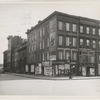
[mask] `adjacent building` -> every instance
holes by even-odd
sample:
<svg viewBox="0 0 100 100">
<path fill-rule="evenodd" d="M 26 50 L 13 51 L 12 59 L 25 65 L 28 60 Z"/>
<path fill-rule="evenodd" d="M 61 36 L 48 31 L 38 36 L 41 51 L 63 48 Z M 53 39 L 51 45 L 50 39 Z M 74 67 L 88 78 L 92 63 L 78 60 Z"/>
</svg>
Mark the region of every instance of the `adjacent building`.
<svg viewBox="0 0 100 100">
<path fill-rule="evenodd" d="M 88 18 L 77 16 L 70 15 L 56 11 L 50 15 L 42 21 L 39 21 L 37 25 L 28 30 L 27 29 L 26 35 L 27 33 L 27 62 L 26 71 L 29 73 L 40 74 L 52 76 L 64 76 L 69 74 L 69 70 L 70 71 L 75 75 L 91 76 L 100 75 L 100 21 Z M 71 67 L 71 71 L 70 69 Z"/>
<path fill-rule="evenodd" d="M 4 71 L 9 72 L 19 72 L 19 68 L 17 67 L 19 67 L 18 63 L 21 64 L 18 62 L 20 54 L 24 55 L 25 55 L 25 53 L 23 54 L 23 52 L 27 52 L 26 51 L 26 44 L 27 46 L 26 40 L 25 40 L 19 36 L 8 36 L 7 40 L 8 38 L 8 48 L 5 52 L 4 50 Z M 19 49 L 23 48 L 22 49 L 22 50 Z M 26 59 L 25 57 L 24 59 Z"/>
</svg>

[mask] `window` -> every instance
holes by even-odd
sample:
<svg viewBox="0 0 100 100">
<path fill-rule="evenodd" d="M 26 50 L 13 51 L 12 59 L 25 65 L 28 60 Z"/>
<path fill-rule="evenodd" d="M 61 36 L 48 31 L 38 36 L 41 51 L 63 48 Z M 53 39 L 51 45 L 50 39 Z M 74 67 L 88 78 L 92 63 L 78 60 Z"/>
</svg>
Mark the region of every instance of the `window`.
<svg viewBox="0 0 100 100">
<path fill-rule="evenodd" d="M 96 48 L 96 42 L 97 41 L 93 40 L 93 48 Z"/>
<path fill-rule="evenodd" d="M 68 38 L 70 37 L 66 37 L 66 46 L 69 46 L 70 39 Z"/>
<path fill-rule="evenodd" d="M 49 38 L 47 38 L 47 47 L 49 47 Z"/>
<path fill-rule="evenodd" d="M 83 33 L 83 26 L 80 26 L 80 33 Z"/>
<path fill-rule="evenodd" d="M 100 53 L 98 57 L 99 63 L 100 61 Z"/>
<path fill-rule="evenodd" d="M 76 61 L 77 59 L 77 52 L 75 51 L 73 51 L 72 56 L 72 60 Z"/>
<path fill-rule="evenodd" d="M 43 45 L 42 43 L 43 46 L 43 50 L 44 48 L 44 41 L 43 39 Z"/>
<path fill-rule="evenodd" d="M 40 34 L 39 34 L 41 38 L 42 36 L 42 29 L 40 29 Z"/>
<path fill-rule="evenodd" d="M 34 46 L 34 50 L 36 50 L 36 43 Z"/>
<path fill-rule="evenodd" d="M 80 46 L 84 45 L 83 44 L 83 39 L 80 39 Z"/>
<path fill-rule="evenodd" d="M 41 54 L 39 54 L 39 61 L 41 61 Z"/>
<path fill-rule="evenodd" d="M 59 30 L 63 30 L 63 24 L 60 20 L 58 23 L 58 28 Z"/>
<path fill-rule="evenodd" d="M 49 60 L 49 53 L 47 53 L 47 60 Z"/>
<path fill-rule="evenodd" d="M 59 45 L 62 45 L 63 42 L 62 37 L 63 36 L 59 36 Z"/>
<path fill-rule="evenodd" d="M 42 61 L 44 61 L 44 52 L 42 55 Z"/>
<path fill-rule="evenodd" d="M 63 58 L 63 52 L 61 51 L 59 51 L 59 60 L 62 60 Z"/>
<path fill-rule="evenodd" d="M 73 47 L 76 47 L 77 45 L 77 38 L 73 38 Z"/>
<path fill-rule="evenodd" d="M 99 50 L 100 48 L 100 40 L 99 42 Z"/>
<path fill-rule="evenodd" d="M 41 46 L 41 41 L 39 45 L 40 49 L 42 49 Z"/>
<path fill-rule="evenodd" d="M 76 32 L 76 24 L 72 24 L 72 31 L 75 32 Z"/>
<path fill-rule="evenodd" d="M 87 39 L 86 41 L 86 45 L 89 46 L 90 46 L 90 40 Z"/>
<path fill-rule="evenodd" d="M 43 37 L 45 33 L 45 28 L 42 29 Z"/>
<path fill-rule="evenodd" d="M 100 35 L 100 29 L 98 30 L 99 32 L 99 37 Z"/>
<path fill-rule="evenodd" d="M 70 55 L 70 51 L 66 51 L 65 54 L 65 59 L 68 60 L 69 60 Z"/>
<path fill-rule="evenodd" d="M 70 27 L 70 24 L 68 23 L 66 23 L 66 31 L 69 31 Z"/>
<path fill-rule="evenodd" d="M 36 34 L 35 32 L 34 39 L 35 41 L 36 39 Z"/>
<path fill-rule="evenodd" d="M 89 27 L 86 27 L 86 32 L 88 35 L 90 30 Z"/>
<path fill-rule="evenodd" d="M 93 56 L 91 56 L 91 63 L 95 63 L 95 57 Z"/>
<path fill-rule="evenodd" d="M 93 35 L 95 35 L 95 28 L 92 29 Z"/>
</svg>

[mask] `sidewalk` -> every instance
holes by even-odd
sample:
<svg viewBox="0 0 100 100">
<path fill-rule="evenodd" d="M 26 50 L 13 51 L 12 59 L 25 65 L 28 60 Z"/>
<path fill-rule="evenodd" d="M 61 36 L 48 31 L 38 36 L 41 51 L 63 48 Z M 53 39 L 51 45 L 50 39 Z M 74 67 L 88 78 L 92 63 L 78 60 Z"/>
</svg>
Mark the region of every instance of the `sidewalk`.
<svg viewBox="0 0 100 100">
<path fill-rule="evenodd" d="M 36 79 L 48 80 L 83 80 L 88 79 L 86 80 L 91 79 L 100 79 L 100 76 L 92 76 L 88 77 L 80 76 L 72 76 L 72 79 L 68 79 L 70 78 L 67 76 L 60 77 L 46 76 L 36 75 L 28 74 L 24 74 L 10 73 L 4 73 L 6 74 L 18 76 L 25 77 L 29 78 Z"/>
</svg>

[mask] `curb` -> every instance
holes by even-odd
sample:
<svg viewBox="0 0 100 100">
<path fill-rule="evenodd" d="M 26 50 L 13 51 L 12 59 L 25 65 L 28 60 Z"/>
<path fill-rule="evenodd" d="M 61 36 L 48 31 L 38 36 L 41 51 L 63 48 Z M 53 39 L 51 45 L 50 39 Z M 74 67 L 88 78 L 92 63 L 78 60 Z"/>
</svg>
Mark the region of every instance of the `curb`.
<svg viewBox="0 0 100 100">
<path fill-rule="evenodd" d="M 96 79 L 100 79 L 100 76 L 96 77 L 75 77 L 71 79 L 69 79 L 69 77 L 64 78 L 66 77 L 48 77 L 50 76 L 46 77 L 42 76 L 43 77 L 35 76 L 27 75 L 19 74 L 9 73 L 5 73 L 7 74 L 17 76 L 25 77 L 33 79 L 37 79 L 46 80 L 85 80 Z"/>
</svg>

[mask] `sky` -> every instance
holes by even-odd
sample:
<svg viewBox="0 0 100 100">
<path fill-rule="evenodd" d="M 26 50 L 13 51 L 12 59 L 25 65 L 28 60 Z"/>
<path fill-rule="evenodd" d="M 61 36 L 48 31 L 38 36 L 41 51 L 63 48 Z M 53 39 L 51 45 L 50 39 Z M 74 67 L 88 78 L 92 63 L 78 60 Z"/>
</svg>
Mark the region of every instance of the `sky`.
<svg viewBox="0 0 100 100">
<path fill-rule="evenodd" d="M 22 37 L 23 38 L 27 38 L 27 35 L 24 33 L 33 26 L 37 24 L 39 20 L 42 20 L 48 16 L 55 11 L 57 11 L 73 15 L 81 16 L 90 18 L 100 20 L 100 2 L 78 2 L 79 0 L 75 2 L 65 2 L 65 0 L 62 2 L 58 1 L 58 2 L 25 2 L 20 2 L 25 0 L 14 0 L 19 2 L 3 2 L 5 0 L 0 0 L 0 63 L 3 63 L 3 51 L 7 50 L 8 46 L 8 42 L 7 37 L 10 35 L 18 35 Z M 9 0 L 7 1 L 12 1 L 10 0 Z M 30 0 L 28 1 L 33 1 L 31 0 Z"/>
</svg>

